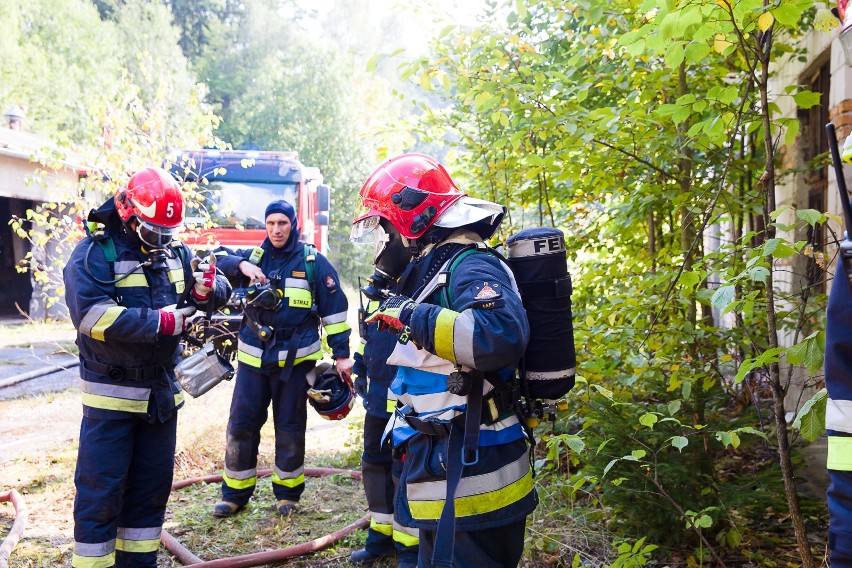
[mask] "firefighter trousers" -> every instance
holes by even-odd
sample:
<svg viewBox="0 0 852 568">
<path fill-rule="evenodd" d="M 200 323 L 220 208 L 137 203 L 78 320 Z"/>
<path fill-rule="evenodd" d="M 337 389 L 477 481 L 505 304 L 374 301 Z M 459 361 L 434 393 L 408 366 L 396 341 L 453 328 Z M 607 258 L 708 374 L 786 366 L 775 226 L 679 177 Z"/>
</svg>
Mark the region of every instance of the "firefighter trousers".
<svg viewBox="0 0 852 568">
<path fill-rule="evenodd" d="M 507 525 L 478 531 L 456 532 L 452 559 L 454 568 L 517 568 L 523 553 L 526 517 Z M 436 531 L 420 530 L 419 567 L 432 567 Z"/>
<path fill-rule="evenodd" d="M 268 417 L 268 408 L 271 401 L 275 434 L 275 465 L 272 480 L 272 488 L 276 499 L 298 502 L 304 490 L 304 461 L 305 447 L 307 374 L 314 366 L 314 362 L 310 361 L 294 366 L 286 381 L 281 381 L 283 371 L 279 369 L 270 370 L 253 368 L 245 364 L 239 364 L 231 406 L 226 438 L 225 474 L 222 486 L 222 499 L 242 507 L 246 505 L 255 490 L 260 432 Z"/>
<path fill-rule="evenodd" d="M 399 525 L 394 519 L 394 508 L 395 492 L 401 470 L 401 463 L 392 459 L 392 450 L 389 439 L 382 445 L 384 430 L 390 415 L 384 417 L 366 414 L 364 421 L 364 448 L 361 467 L 363 484 L 371 517 L 365 548 L 372 556 L 387 556 L 396 551 L 399 560 L 415 563 L 417 558 L 418 530 Z"/>
<path fill-rule="evenodd" d="M 173 478 L 177 417 L 176 412 L 165 422 L 148 422 L 142 418 L 107 420 L 82 417 L 77 464 L 75 475 L 74 528 L 75 546 L 71 565 L 76 568 L 106 568 L 112 566 L 124 568 L 156 568 L 160 535 Z"/>
</svg>

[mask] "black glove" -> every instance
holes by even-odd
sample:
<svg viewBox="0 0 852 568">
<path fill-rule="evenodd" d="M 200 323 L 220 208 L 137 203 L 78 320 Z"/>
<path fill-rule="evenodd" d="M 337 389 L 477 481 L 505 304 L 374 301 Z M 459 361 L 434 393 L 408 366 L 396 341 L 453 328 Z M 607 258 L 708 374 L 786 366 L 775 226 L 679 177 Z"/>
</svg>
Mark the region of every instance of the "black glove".
<svg viewBox="0 0 852 568">
<path fill-rule="evenodd" d="M 367 323 L 379 322 L 379 328 L 382 329 L 389 327 L 397 331 L 401 331 L 409 325 L 413 312 L 418 304 L 408 297 L 401 295 L 397 295 L 384 300 L 378 309 L 367 317 L 365 321 Z"/>
<path fill-rule="evenodd" d="M 365 399 L 367 395 L 368 389 L 368 381 L 366 376 L 356 375 L 354 379 L 354 385 L 353 383 L 355 393 L 363 399 Z"/>
</svg>

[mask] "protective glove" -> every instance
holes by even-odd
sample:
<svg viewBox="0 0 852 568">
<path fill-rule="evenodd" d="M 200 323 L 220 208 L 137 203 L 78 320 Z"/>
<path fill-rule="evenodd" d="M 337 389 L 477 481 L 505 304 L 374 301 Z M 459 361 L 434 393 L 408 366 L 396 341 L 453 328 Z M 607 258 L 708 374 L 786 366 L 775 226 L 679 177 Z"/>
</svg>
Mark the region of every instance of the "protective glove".
<svg viewBox="0 0 852 568">
<path fill-rule="evenodd" d="M 195 263 L 196 259 L 193 259 L 192 265 L 195 282 L 192 292 L 193 297 L 199 301 L 207 301 L 214 286 L 216 273 L 215 260 L 215 256 L 209 255 L 206 261 Z"/>
<path fill-rule="evenodd" d="M 359 375 L 355 375 L 353 385 L 355 393 L 363 399 L 365 399 L 367 395 L 368 389 L 368 381 L 366 376 Z"/>
<path fill-rule="evenodd" d="M 407 327 L 410 321 L 414 310 L 418 304 L 408 297 L 401 295 L 397 295 L 384 300 L 377 310 L 371 314 L 365 319 L 365 323 L 369 324 L 375 322 L 379 322 L 379 329 L 385 329 L 389 327 L 398 332 Z"/>
<path fill-rule="evenodd" d="M 177 336 L 182 334 L 186 329 L 188 325 L 188 318 L 194 314 L 197 308 L 194 306 L 187 306 L 182 308 L 178 308 L 174 305 L 170 305 L 158 310 L 159 315 L 158 334 L 166 336 Z"/>
</svg>

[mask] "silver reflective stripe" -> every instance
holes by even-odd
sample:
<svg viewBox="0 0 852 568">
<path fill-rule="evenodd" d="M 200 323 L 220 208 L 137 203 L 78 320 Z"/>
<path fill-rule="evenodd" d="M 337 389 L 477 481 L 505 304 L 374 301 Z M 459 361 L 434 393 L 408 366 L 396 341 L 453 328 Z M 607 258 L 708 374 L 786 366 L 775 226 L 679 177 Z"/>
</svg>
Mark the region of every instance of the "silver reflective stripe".
<svg viewBox="0 0 852 568">
<path fill-rule="evenodd" d="M 242 340 L 238 340 L 238 350 L 246 353 L 257 358 L 261 358 L 263 353 L 263 349 L 259 347 L 255 347 L 243 342 Z"/>
<path fill-rule="evenodd" d="M 282 470 L 276 466 L 273 470 L 280 479 L 290 479 L 298 477 L 304 473 L 304 467 L 302 466 L 293 471 L 290 472 Z"/>
<path fill-rule="evenodd" d="M 301 348 L 297 349 L 295 356 L 296 359 L 315 353 L 321 349 L 321 342 L 322 341 L 318 340 L 308 346 Z M 287 350 L 280 350 L 278 356 L 279 361 L 286 361 L 287 355 Z"/>
<path fill-rule="evenodd" d="M 393 513 L 383 513 L 370 511 L 372 520 L 376 523 L 387 525 L 392 525 L 393 521 Z"/>
<path fill-rule="evenodd" d="M 830 398 L 827 400 L 825 420 L 827 429 L 848 433 L 852 433 L 852 401 L 846 400 L 835 400 Z"/>
<path fill-rule="evenodd" d="M 147 388 L 123 386 L 114 385 L 81 380 L 81 391 L 84 393 L 128 400 L 146 401 L 150 398 L 151 389 Z"/>
<path fill-rule="evenodd" d="M 117 530 L 117 537 L 120 539 L 136 541 L 151 540 L 159 539 L 161 534 L 161 527 L 135 528 L 119 527 Z"/>
<path fill-rule="evenodd" d="M 560 254 L 564 255 L 566 251 L 564 237 L 560 235 L 550 235 L 536 238 L 520 239 L 508 245 L 508 258 L 514 259 L 518 258 L 540 256 L 554 254 Z"/>
<path fill-rule="evenodd" d="M 346 321 L 348 315 L 346 311 L 337 313 L 322 318 L 322 322 L 323 326 L 326 326 Z"/>
<path fill-rule="evenodd" d="M 93 328 L 99 321 L 104 314 L 111 308 L 118 307 L 117 303 L 111 300 L 106 302 L 97 304 L 91 307 L 85 316 L 83 317 L 79 326 L 79 331 L 85 335 L 90 336 Z"/>
<path fill-rule="evenodd" d="M 416 395 L 405 393 L 399 396 L 399 400 L 404 404 L 409 404 L 420 413 L 451 408 L 452 407 L 465 406 L 467 403 L 467 397 L 453 394 L 446 391 L 436 393 Z M 452 418 L 458 413 L 456 410 L 455 413 L 447 417 L 448 420 Z"/>
<path fill-rule="evenodd" d="M 183 264 L 180 258 L 169 258 L 166 260 L 166 264 L 169 270 L 183 270 Z"/>
<path fill-rule="evenodd" d="M 87 543 L 75 542 L 74 550 L 74 554 L 85 557 L 97 557 L 104 556 L 111 553 L 115 550 L 115 538 L 109 541 L 101 543 Z"/>
<path fill-rule="evenodd" d="M 576 367 L 572 367 L 568 369 L 553 371 L 533 371 L 527 370 L 526 375 L 527 379 L 534 380 L 556 380 L 570 377 L 576 375 Z"/>
<path fill-rule="evenodd" d="M 482 494 L 501 489 L 523 478 L 529 471 L 530 467 L 528 454 L 524 452 L 516 461 L 506 465 L 495 471 L 474 476 L 461 478 L 456 493 L 456 499 Z M 406 488 L 409 501 L 440 501 L 446 499 L 446 481 L 434 481 L 430 482 L 408 483 Z"/>
<path fill-rule="evenodd" d="M 446 376 L 450 373 L 455 370 L 455 364 L 429 352 L 424 349 L 419 349 L 412 341 L 405 344 L 397 342 L 391 355 L 388 359 L 387 363 L 391 365 L 411 368 Z"/>
<path fill-rule="evenodd" d="M 143 268 L 138 261 L 116 261 L 114 264 L 114 271 L 117 277 L 123 275 L 130 273 L 137 274 L 144 274 Z"/>
<path fill-rule="evenodd" d="M 474 341 L 475 321 L 471 310 L 466 310 L 459 315 L 455 320 L 453 328 L 453 348 L 456 359 L 459 364 L 475 367 L 474 352 Z"/>
<path fill-rule="evenodd" d="M 310 286 L 307 280 L 303 279 L 290 278 L 286 278 L 284 282 L 284 288 L 295 288 L 309 290 Z"/>
<path fill-rule="evenodd" d="M 402 533 L 411 537 L 419 538 L 419 530 L 415 528 L 406 527 L 398 523 L 393 519 L 392 524 L 393 531 L 396 532 Z M 394 540 L 398 540 L 396 537 Z M 391 517 L 393 518 L 393 514 Z"/>
<path fill-rule="evenodd" d="M 256 469 L 252 469 L 237 471 L 232 470 L 226 467 L 225 466 L 224 471 L 225 475 L 230 478 L 236 480 L 243 480 L 250 479 L 256 476 Z"/>
</svg>

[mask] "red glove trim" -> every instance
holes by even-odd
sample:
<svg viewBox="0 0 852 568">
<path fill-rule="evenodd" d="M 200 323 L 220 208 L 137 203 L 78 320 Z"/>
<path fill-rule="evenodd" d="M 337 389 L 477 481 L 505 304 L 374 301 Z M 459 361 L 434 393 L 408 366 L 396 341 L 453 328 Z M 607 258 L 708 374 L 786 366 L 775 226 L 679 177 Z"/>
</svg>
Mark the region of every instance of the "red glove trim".
<svg viewBox="0 0 852 568">
<path fill-rule="evenodd" d="M 171 336 L 175 335 L 175 325 L 176 327 L 175 314 L 172 312 L 168 312 L 158 309 L 160 317 L 158 334 Z"/>
<path fill-rule="evenodd" d="M 197 293 L 195 287 L 191 290 L 191 293 L 194 299 L 198 301 L 206 301 L 210 296 L 210 292 L 204 295 L 201 295 Z"/>
</svg>

